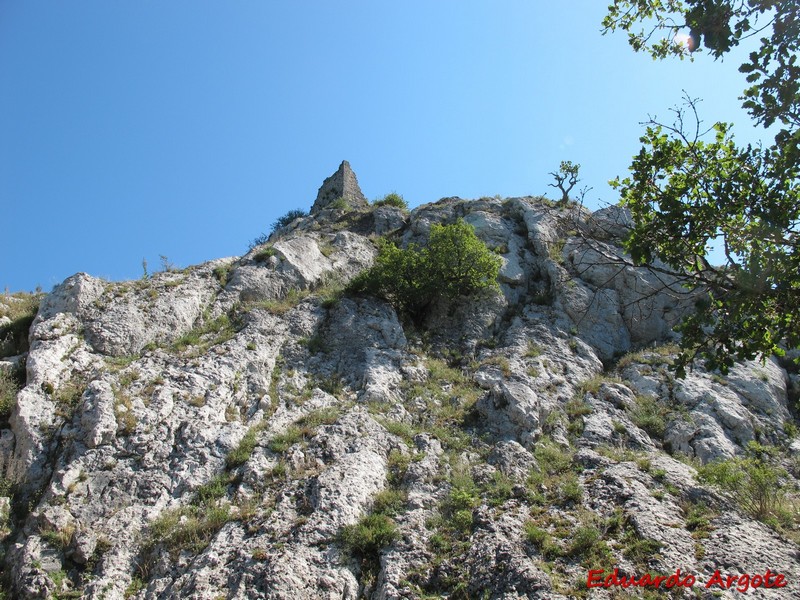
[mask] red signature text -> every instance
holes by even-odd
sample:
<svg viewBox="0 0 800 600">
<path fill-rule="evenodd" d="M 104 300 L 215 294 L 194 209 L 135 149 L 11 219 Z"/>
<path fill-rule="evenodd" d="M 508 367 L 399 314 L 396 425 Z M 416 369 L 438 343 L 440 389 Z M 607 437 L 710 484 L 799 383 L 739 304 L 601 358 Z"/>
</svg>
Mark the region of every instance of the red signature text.
<svg viewBox="0 0 800 600">
<path fill-rule="evenodd" d="M 764 588 L 781 588 L 787 585 L 784 575 L 767 569 L 764 573 L 729 575 L 724 575 L 716 569 L 706 583 L 698 582 L 696 575 L 688 574 L 683 574 L 679 568 L 671 575 L 650 576 L 649 572 L 639 577 L 632 575 L 621 575 L 616 567 L 612 572 L 607 573 L 603 570 L 589 570 L 587 578 L 587 588 L 604 587 L 602 588 L 618 587 L 625 588 L 634 587 L 667 588 L 691 588 L 697 583 L 702 584 L 706 588 L 733 589 L 740 592 L 746 592 L 751 589 Z"/>
</svg>

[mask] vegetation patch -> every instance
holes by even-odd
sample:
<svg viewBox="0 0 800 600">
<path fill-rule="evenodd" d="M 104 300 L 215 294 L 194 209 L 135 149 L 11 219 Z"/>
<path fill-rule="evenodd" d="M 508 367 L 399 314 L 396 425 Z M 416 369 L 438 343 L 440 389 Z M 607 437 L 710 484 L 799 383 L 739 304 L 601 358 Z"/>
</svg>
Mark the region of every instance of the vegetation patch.
<svg viewBox="0 0 800 600">
<path fill-rule="evenodd" d="M 474 228 L 462 220 L 450 225 L 432 225 L 427 246 L 421 248 L 413 244 L 404 250 L 386 241 L 381 242 L 374 266 L 353 279 L 348 288 L 349 293 L 376 295 L 388 301 L 399 311 L 418 320 L 433 303 L 441 299 L 455 300 L 464 296 L 473 295 L 482 290 L 497 288 L 497 278 L 502 260 L 495 254 L 475 235 Z"/>
<path fill-rule="evenodd" d="M 283 453 L 296 443 L 300 442 L 313 433 L 310 429 L 298 427 L 297 425 L 290 425 L 284 432 L 274 435 L 267 445 L 272 452 L 279 453 Z"/>
<path fill-rule="evenodd" d="M 406 474 L 409 465 L 412 459 L 411 455 L 395 449 L 395 450 L 390 451 L 388 458 L 388 481 L 390 485 L 396 488 L 401 485 Z"/>
<path fill-rule="evenodd" d="M 257 263 L 263 263 L 273 256 L 274 256 L 278 253 L 273 247 L 269 246 L 261 249 L 252 256 L 253 260 Z"/>
<path fill-rule="evenodd" d="M 393 192 L 386 195 L 382 198 L 378 199 L 373 202 L 373 206 L 377 207 L 384 206 L 391 206 L 405 211 L 409 209 L 407 203 L 400 194 Z"/>
<path fill-rule="evenodd" d="M 0 369 L 0 422 L 5 422 L 10 416 L 16 402 L 16 396 L 19 390 L 19 384 L 17 378 L 9 371 L 4 369 Z"/>
<path fill-rule="evenodd" d="M 603 375 L 596 375 L 582 382 L 581 383 L 578 388 L 578 395 L 581 399 L 588 393 L 594 395 L 598 394 L 600 389 L 603 384 L 612 383 L 621 383 L 621 380 L 617 377 L 611 377 Z"/>
<path fill-rule="evenodd" d="M 460 370 L 449 366 L 442 360 L 428 357 L 424 363 L 428 373 L 426 380 L 422 382 L 405 381 L 401 388 L 404 397 L 409 400 L 418 398 L 426 407 L 415 415 L 416 421 L 413 426 L 403 423 L 384 421 L 384 425 L 393 433 L 410 441 L 419 431 L 427 431 L 437 436 L 446 447 L 464 447 L 470 443 L 470 436 L 464 432 L 464 428 L 472 418 L 476 403 L 483 392 L 472 380 Z"/>
<path fill-rule="evenodd" d="M 220 505 L 211 504 L 200 507 L 193 505 L 166 510 L 150 524 L 150 535 L 145 548 L 151 551 L 160 545 L 169 552 L 174 561 L 181 551 L 188 551 L 195 555 L 202 552 L 221 528 L 231 519 L 231 512 L 230 505 L 224 503 Z"/>
<path fill-rule="evenodd" d="M 293 209 L 277 219 L 271 226 L 271 232 L 275 232 L 280 229 L 288 225 L 297 219 L 307 216 L 306 210 L 298 209 Z M 259 240 L 258 237 L 254 242 Z"/>
<path fill-rule="evenodd" d="M 22 354 L 28 350 L 28 332 L 37 313 L 43 294 L 37 293 L 18 293 L 14 294 L 6 294 L 0 297 L 0 317 L 7 317 L 12 322 L 0 326 L 0 358 Z"/>
<path fill-rule="evenodd" d="M 350 202 L 344 197 L 341 197 L 336 199 L 329 203 L 326 207 L 327 209 L 343 211 L 348 211 L 352 209 Z"/>
<path fill-rule="evenodd" d="M 189 347 L 193 347 L 196 355 L 202 354 L 213 346 L 223 343 L 233 338 L 244 326 L 242 316 L 232 311 L 227 314 L 222 314 L 212 320 L 207 313 L 203 318 L 203 323 L 185 334 L 173 342 L 172 349 L 178 352 L 182 351 Z"/>
<path fill-rule="evenodd" d="M 655 399 L 649 396 L 637 395 L 636 400 L 636 405 L 628 411 L 630 417 L 634 424 L 642 429 L 650 435 L 653 439 L 663 440 L 665 434 L 666 426 L 667 411 L 660 406 Z"/>
<path fill-rule="evenodd" d="M 375 513 L 362 517 L 356 524 L 343 527 L 339 537 L 340 542 L 347 552 L 361 559 L 362 570 L 374 573 L 379 569 L 380 552 L 399 538 L 399 535 L 396 524 L 387 514 Z"/>
<path fill-rule="evenodd" d="M 546 529 L 540 527 L 538 523 L 534 521 L 528 521 L 524 527 L 525 536 L 527 541 L 547 560 L 553 560 L 561 556 L 562 551 L 560 547 Z"/>
<path fill-rule="evenodd" d="M 311 293 L 307 290 L 290 289 L 283 298 L 271 299 L 263 300 L 247 304 L 243 309 L 248 312 L 254 309 L 262 309 L 276 315 L 284 315 L 296 306 Z"/>
<path fill-rule="evenodd" d="M 242 465 L 249 459 L 257 444 L 258 434 L 265 428 L 265 423 L 262 422 L 255 425 L 251 426 L 234 449 L 230 451 L 226 458 L 226 465 L 228 469 L 232 469 Z"/>
<path fill-rule="evenodd" d="M 196 490 L 193 505 L 200 506 L 211 504 L 218 500 L 227 496 L 228 488 L 236 479 L 231 473 L 222 473 L 217 475 L 208 482 L 202 485 Z"/>
<path fill-rule="evenodd" d="M 713 462 L 698 468 L 698 477 L 702 482 L 712 484 L 728 494 L 745 513 L 779 530 L 786 528 L 793 529 L 798 519 L 797 508 L 788 496 L 787 472 L 779 465 L 776 456 L 778 450 L 750 441 L 746 450 L 746 456 Z"/>
<path fill-rule="evenodd" d="M 47 529 L 39 531 L 39 537 L 54 548 L 62 551 L 68 547 L 76 530 L 75 525 L 71 524 L 60 530 L 53 530 Z"/>
<path fill-rule="evenodd" d="M 402 512 L 406 505 L 407 499 L 407 492 L 398 488 L 390 487 L 378 493 L 373 500 L 373 512 L 386 515 L 392 517 Z"/>
<path fill-rule="evenodd" d="M 671 366 L 674 362 L 674 357 L 680 352 L 680 348 L 675 345 L 669 344 L 654 348 L 628 353 L 621 357 L 617 363 L 617 369 L 622 369 L 633 364 L 641 364 L 653 366 L 660 366 L 658 365 Z"/>
<path fill-rule="evenodd" d="M 57 391 L 50 386 L 48 391 L 52 392 L 53 399 L 56 403 L 56 414 L 66 419 L 71 419 L 80 403 L 84 392 L 87 386 L 87 380 L 82 376 L 76 375 L 58 387 Z"/>
<path fill-rule="evenodd" d="M 540 356 L 543 352 L 541 346 L 529 340 L 524 356 L 527 358 L 534 358 Z"/>
<path fill-rule="evenodd" d="M 130 395 L 124 390 L 114 387 L 114 411 L 117 424 L 117 435 L 128 436 L 135 432 L 137 424 L 136 416 L 133 410 L 133 404 Z"/>
<path fill-rule="evenodd" d="M 212 270 L 212 274 L 217 281 L 223 288 L 226 287 L 229 281 L 230 273 L 231 269 L 230 265 L 225 265 L 223 266 L 217 266 Z"/>
</svg>

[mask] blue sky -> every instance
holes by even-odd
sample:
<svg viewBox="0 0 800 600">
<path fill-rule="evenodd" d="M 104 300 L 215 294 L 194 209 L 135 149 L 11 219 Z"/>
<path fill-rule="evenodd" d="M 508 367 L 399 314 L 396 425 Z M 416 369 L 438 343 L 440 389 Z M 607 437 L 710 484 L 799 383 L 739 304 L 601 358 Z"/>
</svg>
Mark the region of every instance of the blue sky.
<svg viewBox="0 0 800 600">
<path fill-rule="evenodd" d="M 680 101 L 683 89 L 701 99 L 704 119 L 733 121 L 740 142 L 757 139 L 737 99 L 744 85 L 736 59 L 657 62 L 629 50 L 624 34 L 600 35 L 605 3 L 592 0 L 535 3 L 528 0 L 325 1 L 85 0 L 78 2 L 41 0 L 0 4 L 0 290 L 46 290 L 79 270 L 113 280 L 141 277 L 143 257 L 154 271 L 162 254 L 179 267 L 245 252 L 250 241 L 291 208 L 310 208 L 320 184 L 345 159 L 349 160 L 368 199 L 396 190 L 413 206 L 456 195 L 465 198 L 557 193 L 546 185 L 561 159 L 580 163 L 590 209 L 618 200 L 605 182 L 626 172 L 648 114 L 668 118 L 668 109 Z"/>
</svg>

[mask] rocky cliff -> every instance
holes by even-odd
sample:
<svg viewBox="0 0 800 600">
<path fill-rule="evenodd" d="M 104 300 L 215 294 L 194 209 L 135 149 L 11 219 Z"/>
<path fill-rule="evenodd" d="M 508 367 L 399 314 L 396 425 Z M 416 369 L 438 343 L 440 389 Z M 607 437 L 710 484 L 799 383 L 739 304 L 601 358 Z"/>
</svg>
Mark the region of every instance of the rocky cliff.
<svg viewBox="0 0 800 600">
<path fill-rule="evenodd" d="M 743 574 L 781 573 L 788 586 L 754 591 L 758 597 L 800 597 L 796 507 L 792 503 L 800 461 L 793 408 L 798 388 L 797 372 L 773 359 L 737 365 L 727 377 L 698 368 L 680 380 L 670 372 L 674 325 L 692 301 L 673 282 L 627 264 L 617 242 L 626 215 L 614 207 L 591 214 L 576 207 L 558 208 L 541 198 L 442 200 L 411 211 L 367 204 L 347 163 L 335 175 L 326 180 L 310 216 L 296 220 L 244 255 L 118 284 L 77 273 L 44 298 L 30 330 L 26 355 L 4 359 L 5 367 L 25 361 L 26 379 L 0 435 L 5 582 L 9 598 L 302 598 L 307 599 L 661 597 L 653 588 L 586 587 L 592 568 L 621 576 L 693 575 L 697 583 L 668 590 L 673 597 L 739 597 Z M 422 324 L 405 324 L 386 301 L 342 293 L 345 283 L 373 262 L 379 236 L 423 244 L 432 223 L 472 223 L 478 236 L 503 258 L 498 292 L 435 308 Z M 749 441 L 770 452 L 783 519 L 748 509 L 741 498 L 697 475 L 702 464 L 744 456 Z M 718 570 L 736 581 L 704 588 Z"/>
</svg>

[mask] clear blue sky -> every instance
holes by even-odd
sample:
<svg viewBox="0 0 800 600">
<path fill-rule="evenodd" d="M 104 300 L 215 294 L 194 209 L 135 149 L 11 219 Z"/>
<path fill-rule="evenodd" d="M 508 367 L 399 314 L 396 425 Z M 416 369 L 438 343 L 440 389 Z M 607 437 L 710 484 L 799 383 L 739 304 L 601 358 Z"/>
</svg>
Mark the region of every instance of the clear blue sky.
<svg viewBox="0 0 800 600">
<path fill-rule="evenodd" d="M 562 159 L 580 163 L 590 208 L 617 201 L 606 180 L 626 172 L 648 114 L 666 118 L 684 90 L 703 99 L 703 117 L 737 122 L 737 140 L 754 135 L 737 99 L 744 85 L 736 59 L 655 62 L 630 50 L 623 34 L 601 36 L 604 1 L 533 2 L 529 0 L 279 1 L 134 0 L 0 1 L 0 290 L 48 289 L 79 270 L 114 280 L 140 277 L 144 257 L 155 270 L 162 254 L 179 267 L 245 252 L 248 243 L 290 208 L 310 208 L 320 184 L 345 159 L 350 160 L 366 197 L 375 198 L 396 190 L 413 206 L 451 196 L 557 194 L 546 184 Z"/>
</svg>

